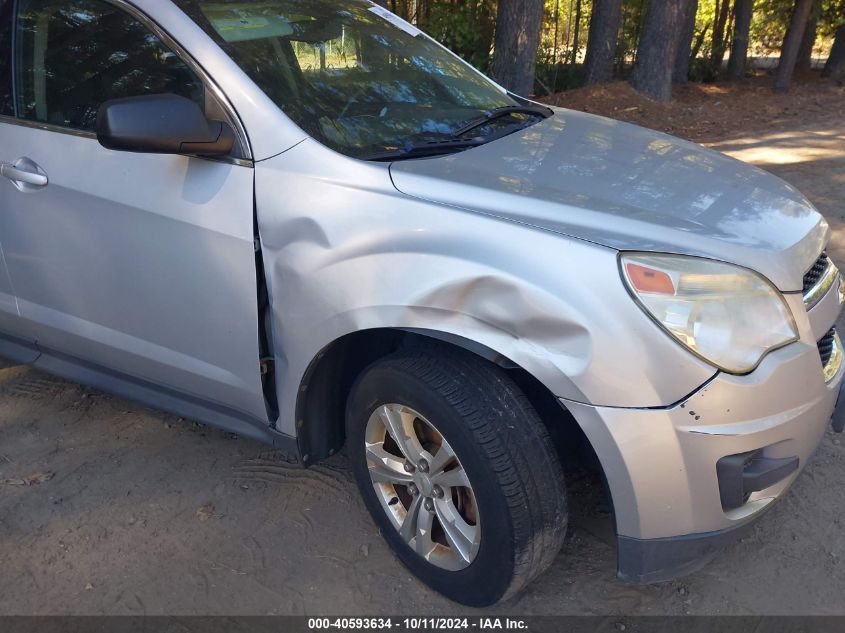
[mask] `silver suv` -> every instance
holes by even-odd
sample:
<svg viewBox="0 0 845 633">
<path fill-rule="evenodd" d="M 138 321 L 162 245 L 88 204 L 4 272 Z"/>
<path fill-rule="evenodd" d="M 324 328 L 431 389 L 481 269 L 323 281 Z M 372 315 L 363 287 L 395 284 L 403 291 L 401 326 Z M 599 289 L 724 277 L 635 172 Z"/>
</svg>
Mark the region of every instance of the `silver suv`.
<svg viewBox="0 0 845 633">
<path fill-rule="evenodd" d="M 628 581 L 654 582 L 688 572 L 780 498 L 810 457 L 831 421 L 841 431 L 843 416 L 834 412 L 843 375 L 841 343 L 833 328 L 844 297 L 839 272 L 823 252 L 831 235 L 827 223 L 798 191 L 761 170 L 666 135 L 583 113 L 547 108 L 505 91 L 410 25 L 364 0 L 0 0 L 0 355 L 278 446 L 309 465 L 346 447 L 364 502 L 398 558 L 425 583 L 459 602 L 481 606 L 512 596 L 553 561 L 563 542 L 568 518 L 562 465 L 575 452 L 596 457 L 609 493 L 618 536 L 619 577 Z"/>
</svg>

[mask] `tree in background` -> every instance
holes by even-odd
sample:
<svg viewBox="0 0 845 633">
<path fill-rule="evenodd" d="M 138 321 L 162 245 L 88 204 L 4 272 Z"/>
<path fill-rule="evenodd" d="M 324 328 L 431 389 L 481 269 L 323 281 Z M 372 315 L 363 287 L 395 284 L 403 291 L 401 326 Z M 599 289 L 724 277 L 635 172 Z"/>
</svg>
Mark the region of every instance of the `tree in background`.
<svg viewBox="0 0 845 633">
<path fill-rule="evenodd" d="M 754 6 L 752 24 L 750 32 L 750 54 L 759 52 L 764 54 L 779 51 L 782 45 L 784 36 L 788 28 L 796 0 L 753 0 Z"/>
<path fill-rule="evenodd" d="M 673 74 L 673 79 L 674 83 L 683 84 L 687 82 L 689 77 L 690 63 L 693 41 L 695 35 L 696 19 L 699 4 L 698 0 L 691 0 L 688 4 L 685 13 L 676 55 L 676 59 Z"/>
<path fill-rule="evenodd" d="M 845 81 L 845 21 L 839 25 L 835 33 L 834 43 L 822 74 L 826 77 L 830 77 L 841 81 Z"/>
<path fill-rule="evenodd" d="M 667 101 L 672 99 L 672 81 L 681 34 L 688 4 L 693 0 L 658 0 L 650 3 L 647 12 L 631 77 L 631 83 L 635 89 L 654 100 Z"/>
<path fill-rule="evenodd" d="M 642 32 L 648 5 L 648 0 L 623 0 L 622 7 L 622 19 L 617 49 L 615 68 L 615 76 L 620 77 L 625 75 L 629 64 L 635 57 Z"/>
<path fill-rule="evenodd" d="M 812 63 L 812 56 L 818 32 L 819 21 L 821 17 L 822 5 L 822 0 L 814 0 L 798 53 L 795 69 L 799 71 L 806 71 L 810 70 Z"/>
<path fill-rule="evenodd" d="M 578 54 L 580 47 L 580 27 L 582 16 L 583 0 L 576 0 L 574 19 L 573 38 L 572 50 L 570 60 L 574 63 L 577 59 Z"/>
<path fill-rule="evenodd" d="M 589 27 L 588 40 L 585 60 L 586 84 L 589 85 L 611 81 L 613 77 L 613 73 L 622 14 L 622 0 L 593 0 L 593 4 Z"/>
<path fill-rule="evenodd" d="M 544 0 L 501 0 L 498 4 L 496 24 L 494 57 L 491 67 L 491 75 L 499 83 L 506 88 L 518 94 L 529 95 L 534 92 L 534 82 L 537 52 L 539 46 L 540 32 L 544 8 Z"/>
<path fill-rule="evenodd" d="M 753 0 L 736 0 L 734 4 L 734 25 L 730 56 L 728 67 L 728 78 L 734 80 L 740 79 L 745 76 L 747 61 L 751 23 L 753 15 Z"/>
<path fill-rule="evenodd" d="M 718 75 L 720 73 L 726 49 L 726 30 L 729 26 L 730 6 L 730 0 L 716 0 L 713 27 L 711 54 L 711 63 L 714 73 Z"/>
<path fill-rule="evenodd" d="M 789 26 L 781 48 L 781 53 L 774 85 L 776 91 L 787 91 L 790 86 L 799 51 L 814 0 L 796 0 Z"/>
<path fill-rule="evenodd" d="M 642 90 L 647 94 L 668 94 L 664 81 L 669 46 L 674 46 L 671 75 L 674 82 L 719 80 L 726 51 L 731 49 L 726 71 L 728 79 L 740 79 L 748 73 L 753 55 L 755 69 L 765 68 L 783 53 L 778 75 L 791 75 L 795 69 L 808 69 L 813 55 L 827 54 L 838 28 L 845 20 L 845 0 L 683 0 L 684 13 L 679 31 L 665 22 L 654 28 L 654 15 L 668 14 L 678 4 L 678 0 L 376 0 L 380 4 L 409 20 L 479 69 L 490 74 L 511 89 L 529 95 L 536 89 L 541 94 L 633 76 L 634 86 L 652 85 Z M 825 74 L 842 78 L 845 35 L 840 35 Z M 802 27 L 793 64 L 787 57 L 793 54 L 798 26 Z M 810 7 L 808 21 L 802 22 L 802 4 Z"/>
</svg>

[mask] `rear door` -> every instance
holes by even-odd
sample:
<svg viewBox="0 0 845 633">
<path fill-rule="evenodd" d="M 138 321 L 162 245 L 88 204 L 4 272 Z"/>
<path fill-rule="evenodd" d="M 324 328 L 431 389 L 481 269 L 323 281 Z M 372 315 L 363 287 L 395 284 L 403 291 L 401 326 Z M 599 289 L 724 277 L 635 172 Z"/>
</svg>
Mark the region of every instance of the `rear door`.
<svg viewBox="0 0 845 633">
<path fill-rule="evenodd" d="M 30 175 L 0 183 L 0 229 L 5 257 L 24 324 L 44 352 L 94 365 L 229 408 L 266 422 L 267 416 L 261 387 L 253 217 L 253 167 L 235 155 L 224 161 L 175 156 L 112 152 L 99 145 L 93 131 L 99 104 L 113 98 L 172 92 L 194 100 L 217 118 L 224 107 L 200 69 L 142 15 L 125 5 L 99 0 L 18 0 L 14 32 L 15 119 L 0 121 L 0 157 Z"/>
</svg>

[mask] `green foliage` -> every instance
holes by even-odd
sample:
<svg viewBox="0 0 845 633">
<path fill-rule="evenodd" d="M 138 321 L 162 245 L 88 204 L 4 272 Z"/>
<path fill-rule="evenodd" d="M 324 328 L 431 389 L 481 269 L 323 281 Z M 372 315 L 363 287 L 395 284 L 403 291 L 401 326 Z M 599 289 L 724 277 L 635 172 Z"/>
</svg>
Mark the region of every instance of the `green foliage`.
<svg viewBox="0 0 845 633">
<path fill-rule="evenodd" d="M 693 59 L 690 65 L 689 76 L 690 81 L 702 83 L 711 83 L 717 80 L 719 77 L 717 70 L 708 55 L 707 57 L 697 57 Z"/>
<path fill-rule="evenodd" d="M 559 63 L 555 64 L 538 64 L 536 76 L 536 88 L 535 90 L 537 94 L 544 94 L 573 89 L 584 85 L 585 79 L 585 74 L 583 64 Z"/>
<path fill-rule="evenodd" d="M 483 0 L 476 2 L 468 2 L 464 4 L 454 4 L 447 2 L 431 3 L 429 20 L 423 27 L 430 35 L 482 71 L 487 71 L 490 65 L 495 24 L 496 6 L 494 0 Z"/>
<path fill-rule="evenodd" d="M 755 0 L 755 11 L 751 29 L 751 54 L 759 55 L 778 54 L 790 21 L 795 0 Z M 828 50 L 832 38 L 838 24 L 845 21 L 845 0 L 822 0 L 822 8 L 818 28 L 816 46 Z"/>
<path fill-rule="evenodd" d="M 706 43 L 706 48 L 702 47 L 702 51 L 706 50 L 709 54 L 712 43 L 712 28 L 715 20 L 716 8 L 716 0 L 699 0 L 696 18 L 696 33 L 701 33 L 705 28 L 711 34 L 709 39 Z"/>
<path fill-rule="evenodd" d="M 558 63 L 569 64 L 576 63 L 583 58 L 586 45 L 590 14 L 592 7 L 592 0 L 581 0 L 581 15 L 576 28 L 577 5 L 579 0 L 545 0 L 545 12 L 540 47 L 540 54 L 538 58 L 542 63 L 553 66 Z M 578 36 L 577 48 L 575 40 L 576 31 Z"/>
<path fill-rule="evenodd" d="M 826 0 L 823 2 L 818 34 L 820 38 L 828 39 L 832 39 L 836 30 L 841 24 L 845 24 L 845 0 Z"/>
<path fill-rule="evenodd" d="M 583 59 L 587 39 L 592 0 L 581 0 L 580 20 L 576 24 L 578 0 L 545 0 L 545 12 L 538 56 L 536 80 L 536 93 L 541 94 L 574 88 L 584 84 L 584 76 L 580 63 Z"/>
<path fill-rule="evenodd" d="M 794 5 L 794 0 L 756 0 L 754 7 L 754 15 L 751 27 L 751 46 L 750 53 L 760 55 L 779 50 L 788 27 Z"/>
<path fill-rule="evenodd" d="M 617 46 L 617 74 L 624 75 L 628 67 L 635 59 L 637 46 L 648 7 L 649 0 L 624 0 L 622 7 L 622 25 L 619 40 Z"/>
</svg>

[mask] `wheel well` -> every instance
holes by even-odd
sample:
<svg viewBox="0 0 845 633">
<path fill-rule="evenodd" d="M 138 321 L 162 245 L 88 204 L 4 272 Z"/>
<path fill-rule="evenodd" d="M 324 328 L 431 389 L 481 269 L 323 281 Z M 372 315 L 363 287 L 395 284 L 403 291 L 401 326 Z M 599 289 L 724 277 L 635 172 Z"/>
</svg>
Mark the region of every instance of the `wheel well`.
<svg viewBox="0 0 845 633">
<path fill-rule="evenodd" d="M 339 339 L 323 349 L 311 363 L 300 386 L 296 410 L 298 444 L 304 466 L 334 454 L 343 446 L 345 439 L 345 407 L 352 385 L 364 369 L 377 360 L 405 347 L 460 348 L 497 365 L 508 373 L 530 400 L 547 428 L 565 469 L 602 469 L 588 440 L 574 418 L 542 383 L 522 368 L 497 352 L 477 343 L 453 335 L 425 330 L 374 329 L 353 333 Z"/>
</svg>

